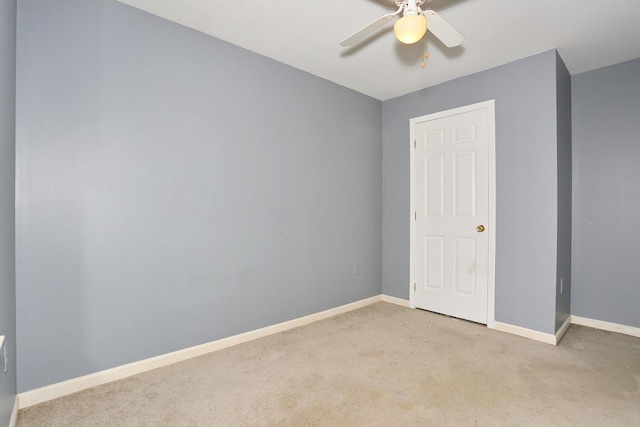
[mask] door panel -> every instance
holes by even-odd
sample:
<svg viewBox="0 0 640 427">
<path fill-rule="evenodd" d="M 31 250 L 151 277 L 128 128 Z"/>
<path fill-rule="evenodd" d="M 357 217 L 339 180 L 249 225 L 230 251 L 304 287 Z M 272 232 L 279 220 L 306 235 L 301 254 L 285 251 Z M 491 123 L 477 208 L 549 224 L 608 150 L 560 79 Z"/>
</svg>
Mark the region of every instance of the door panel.
<svg viewBox="0 0 640 427">
<path fill-rule="evenodd" d="M 430 183 L 431 187 L 430 190 L 424 199 L 426 203 L 425 213 L 430 217 L 443 217 L 445 213 L 445 155 L 427 156 L 427 166 L 424 168 L 425 174 L 424 180 Z"/>
<path fill-rule="evenodd" d="M 465 152 L 453 152 L 453 179 L 454 179 L 452 200 L 454 204 L 453 209 L 453 216 L 458 217 L 468 216 L 476 217 L 476 160 L 475 151 L 469 151 Z"/>
<path fill-rule="evenodd" d="M 427 287 L 433 290 L 444 291 L 444 272 L 445 268 L 444 261 L 444 248 L 445 240 L 443 236 L 425 236 L 426 244 L 426 253 L 424 265 L 425 268 L 426 286 Z M 430 266 L 427 271 L 426 266 Z"/>
</svg>

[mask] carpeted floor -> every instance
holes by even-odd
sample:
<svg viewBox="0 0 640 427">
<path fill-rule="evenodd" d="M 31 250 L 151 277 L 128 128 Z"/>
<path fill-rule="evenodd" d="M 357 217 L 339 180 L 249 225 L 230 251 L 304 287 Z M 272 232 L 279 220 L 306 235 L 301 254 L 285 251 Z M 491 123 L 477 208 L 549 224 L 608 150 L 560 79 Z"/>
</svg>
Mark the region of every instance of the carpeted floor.
<svg viewBox="0 0 640 427">
<path fill-rule="evenodd" d="M 558 347 L 490 330 L 483 326 L 418 310 L 413 310 L 386 303 L 378 303 L 343 315 L 91 389 L 19 411 L 19 426 L 382 426 L 640 426 L 640 339 L 573 325 Z"/>
</svg>

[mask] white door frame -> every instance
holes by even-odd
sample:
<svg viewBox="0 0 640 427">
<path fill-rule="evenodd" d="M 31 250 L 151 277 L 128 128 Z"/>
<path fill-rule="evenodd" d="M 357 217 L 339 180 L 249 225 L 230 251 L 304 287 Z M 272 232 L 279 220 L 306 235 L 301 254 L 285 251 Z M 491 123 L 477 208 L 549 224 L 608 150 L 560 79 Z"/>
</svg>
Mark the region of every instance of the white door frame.
<svg viewBox="0 0 640 427">
<path fill-rule="evenodd" d="M 495 154 L 495 100 L 487 101 L 439 112 L 410 119 L 410 210 L 409 214 L 410 220 L 410 259 L 409 263 L 410 271 L 410 307 L 415 309 L 414 274 L 414 265 L 415 245 L 417 233 L 417 223 L 415 219 L 416 205 L 416 151 L 414 147 L 416 138 L 415 128 L 418 123 L 482 109 L 487 109 L 488 125 L 488 162 L 489 174 L 488 193 L 489 201 L 488 242 L 487 327 L 491 329 L 495 328 L 495 265 L 496 207 Z"/>
</svg>

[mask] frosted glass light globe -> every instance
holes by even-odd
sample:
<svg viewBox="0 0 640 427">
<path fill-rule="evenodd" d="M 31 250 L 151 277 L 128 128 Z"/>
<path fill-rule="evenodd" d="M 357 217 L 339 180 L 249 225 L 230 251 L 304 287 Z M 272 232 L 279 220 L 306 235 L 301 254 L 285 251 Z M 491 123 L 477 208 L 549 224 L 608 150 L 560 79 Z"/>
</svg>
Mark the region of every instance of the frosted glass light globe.
<svg viewBox="0 0 640 427">
<path fill-rule="evenodd" d="M 427 21 L 425 17 L 421 15 L 405 15 L 394 24 L 394 33 L 399 41 L 406 44 L 413 44 L 420 40 L 425 34 L 427 30 Z"/>
</svg>

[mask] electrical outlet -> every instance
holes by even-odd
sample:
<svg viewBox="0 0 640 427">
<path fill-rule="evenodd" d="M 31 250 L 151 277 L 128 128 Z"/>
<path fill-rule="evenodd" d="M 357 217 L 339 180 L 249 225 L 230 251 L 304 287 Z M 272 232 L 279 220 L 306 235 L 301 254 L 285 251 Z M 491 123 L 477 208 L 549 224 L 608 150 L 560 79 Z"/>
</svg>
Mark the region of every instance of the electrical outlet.
<svg viewBox="0 0 640 427">
<path fill-rule="evenodd" d="M 7 372 L 8 360 L 8 354 L 5 336 L 0 336 L 0 350 L 2 354 L 3 364 L 3 372 L 5 373 Z"/>
<path fill-rule="evenodd" d="M 355 275 L 359 275 L 360 273 L 360 269 L 357 263 L 354 263 L 353 266 L 353 274 Z"/>
</svg>

